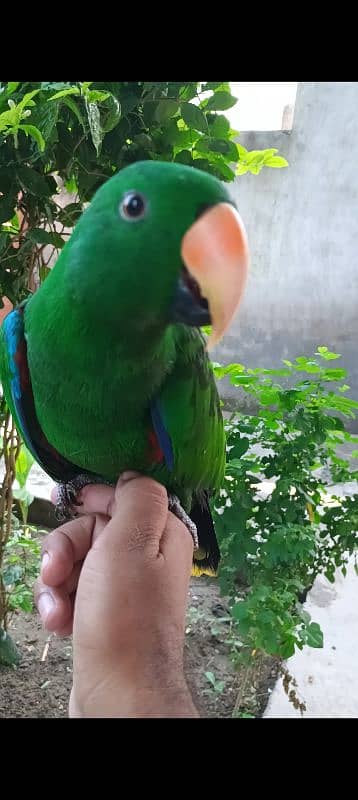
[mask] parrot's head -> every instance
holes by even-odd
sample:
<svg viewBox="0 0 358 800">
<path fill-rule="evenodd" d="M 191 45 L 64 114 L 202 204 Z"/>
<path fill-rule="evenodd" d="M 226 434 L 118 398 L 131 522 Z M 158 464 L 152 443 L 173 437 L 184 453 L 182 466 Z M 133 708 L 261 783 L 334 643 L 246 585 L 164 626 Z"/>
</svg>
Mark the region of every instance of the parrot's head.
<svg viewBox="0 0 358 800">
<path fill-rule="evenodd" d="M 246 279 L 249 256 L 244 226 L 224 184 L 209 174 L 181 164 L 145 160 L 131 165 L 110 178 L 99 190 L 79 222 L 67 245 L 66 280 L 70 281 L 72 296 L 93 319 L 118 328 L 120 332 L 147 334 L 173 323 L 183 323 L 190 326 L 212 325 L 211 345 L 219 341 L 226 330 L 240 302 Z"/>
</svg>

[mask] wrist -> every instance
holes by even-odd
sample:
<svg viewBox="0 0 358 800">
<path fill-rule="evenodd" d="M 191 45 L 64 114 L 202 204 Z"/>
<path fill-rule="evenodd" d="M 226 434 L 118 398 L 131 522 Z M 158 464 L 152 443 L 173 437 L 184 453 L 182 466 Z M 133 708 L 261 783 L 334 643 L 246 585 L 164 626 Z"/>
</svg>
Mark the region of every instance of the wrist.
<svg viewBox="0 0 358 800">
<path fill-rule="evenodd" d="M 170 685 L 150 687 L 125 687 L 120 681 L 99 687 L 94 691 L 84 696 L 82 692 L 76 690 L 76 685 L 72 688 L 69 710 L 69 717 L 93 718 L 97 717 L 132 718 L 199 717 L 198 713 L 195 707 L 189 690 L 184 677 L 176 676 L 176 680 Z"/>
</svg>

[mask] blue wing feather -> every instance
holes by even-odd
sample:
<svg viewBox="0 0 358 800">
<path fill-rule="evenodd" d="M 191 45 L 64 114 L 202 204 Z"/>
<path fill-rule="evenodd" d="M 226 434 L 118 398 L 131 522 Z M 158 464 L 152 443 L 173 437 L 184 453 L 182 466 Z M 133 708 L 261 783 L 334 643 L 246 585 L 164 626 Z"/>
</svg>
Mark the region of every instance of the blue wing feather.
<svg viewBox="0 0 358 800">
<path fill-rule="evenodd" d="M 10 374 L 10 385 L 11 403 L 21 434 L 26 446 L 37 462 L 52 479 L 58 482 L 67 482 L 83 471 L 78 467 L 65 459 L 48 441 L 39 423 L 36 412 L 27 357 L 27 347 L 24 326 L 24 303 L 11 312 L 4 320 L 2 327 Z"/>
<path fill-rule="evenodd" d="M 10 382 L 11 396 L 16 414 L 21 427 L 21 433 L 27 447 L 37 461 L 38 455 L 35 450 L 31 437 L 24 411 L 22 400 L 23 391 L 26 385 L 26 378 L 24 374 L 27 365 L 22 363 L 22 355 L 24 339 L 24 323 L 22 310 L 16 309 L 8 314 L 3 323 L 3 329 L 8 356 L 11 377 Z M 23 368 L 23 374 L 20 373 Z"/>
<path fill-rule="evenodd" d="M 174 469 L 174 456 L 172 443 L 168 432 L 165 426 L 163 413 L 158 398 L 156 398 L 151 403 L 150 409 L 153 426 L 162 451 L 164 455 L 167 468 L 171 471 Z"/>
</svg>

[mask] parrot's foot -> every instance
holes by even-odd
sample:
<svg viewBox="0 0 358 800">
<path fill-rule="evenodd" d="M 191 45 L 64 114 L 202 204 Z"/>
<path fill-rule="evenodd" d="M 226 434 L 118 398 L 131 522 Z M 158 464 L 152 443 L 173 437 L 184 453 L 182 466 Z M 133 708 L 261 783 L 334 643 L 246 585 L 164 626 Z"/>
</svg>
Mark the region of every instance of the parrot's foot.
<svg viewBox="0 0 358 800">
<path fill-rule="evenodd" d="M 181 505 L 177 496 L 169 494 L 168 497 L 168 505 L 169 509 L 177 518 L 181 520 L 188 529 L 190 534 L 192 537 L 194 545 L 194 550 L 199 549 L 199 543 L 198 538 L 197 527 L 184 510 Z"/>
<path fill-rule="evenodd" d="M 91 476 L 84 474 L 80 474 L 71 481 L 65 484 L 61 482 L 58 486 L 57 502 L 55 508 L 55 516 L 58 522 L 64 522 L 74 518 L 78 515 L 74 509 L 75 506 L 80 506 L 81 504 L 78 500 L 78 493 L 86 486 L 92 484 L 101 484 L 112 485 L 111 483 L 95 476 Z"/>
</svg>

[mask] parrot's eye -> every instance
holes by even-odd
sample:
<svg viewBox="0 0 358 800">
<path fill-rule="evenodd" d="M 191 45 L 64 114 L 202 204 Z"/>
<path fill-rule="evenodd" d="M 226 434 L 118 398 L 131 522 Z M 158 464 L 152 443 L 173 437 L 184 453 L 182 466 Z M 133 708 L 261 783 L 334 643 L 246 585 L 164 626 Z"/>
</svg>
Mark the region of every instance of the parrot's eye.
<svg viewBox="0 0 358 800">
<path fill-rule="evenodd" d="M 132 191 L 126 193 L 120 205 L 120 213 L 123 219 L 127 221 L 137 221 L 143 218 L 146 212 L 147 206 L 145 198 L 139 193 Z"/>
</svg>

